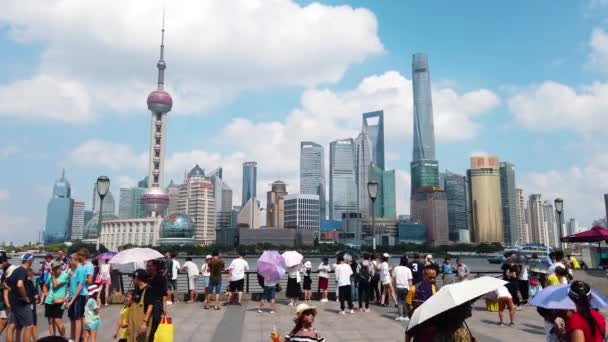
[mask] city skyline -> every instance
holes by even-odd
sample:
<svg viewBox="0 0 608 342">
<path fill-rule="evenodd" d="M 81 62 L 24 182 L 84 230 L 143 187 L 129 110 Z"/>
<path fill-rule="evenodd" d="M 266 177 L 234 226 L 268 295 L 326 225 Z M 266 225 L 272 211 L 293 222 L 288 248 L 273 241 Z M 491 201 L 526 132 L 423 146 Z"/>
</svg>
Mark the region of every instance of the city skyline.
<svg viewBox="0 0 608 342">
<path fill-rule="evenodd" d="M 425 52 L 433 64 L 432 96 L 435 118 L 436 156 L 441 168 L 464 174 L 471 154 L 491 154 L 517 165 L 517 185 L 527 194 L 540 193 L 545 201 L 563 197 L 567 219 L 576 218 L 581 227 L 590 227 L 591 221 L 605 216 L 602 197 L 608 190 L 599 180 L 608 175 L 603 143 L 589 138 L 604 122 L 601 98 L 605 79 L 601 40 L 606 34 L 600 23 L 602 14 L 587 15 L 590 4 L 575 4 L 550 9 L 551 18 L 547 18 L 546 6 L 531 3 L 516 27 L 509 21 L 497 25 L 489 22 L 470 23 L 466 16 L 489 10 L 478 4 L 397 4 L 389 6 L 371 2 L 357 2 L 363 11 L 321 3 L 319 10 L 336 20 L 324 20 L 314 27 L 332 33 L 319 38 L 323 44 L 312 46 L 298 38 L 279 45 L 287 51 L 307 51 L 302 59 L 280 58 L 282 51 L 263 45 L 265 41 L 282 42 L 269 30 L 264 41 L 254 34 L 232 45 L 257 54 L 247 61 L 219 45 L 217 59 L 191 46 L 210 46 L 209 41 L 194 41 L 186 32 L 210 32 L 202 17 L 194 21 L 185 14 L 200 9 L 195 2 L 184 2 L 181 7 L 167 7 L 167 60 L 171 61 L 171 72 L 167 74 L 167 86 L 175 101 L 167 131 L 164 186 L 197 163 L 209 170 L 223 166 L 226 182 L 234 188 L 233 200 L 241 199 L 240 166 L 249 159 L 259 162 L 258 191 L 264 193 L 267 185 L 280 178 L 290 185 L 289 193 L 298 193 L 298 143 L 312 140 L 329 150 L 329 141 L 356 136 L 361 124 L 361 113 L 384 110 L 386 169 L 395 169 L 397 214 L 409 214 L 409 164 L 412 148 L 411 54 Z M 133 187 L 146 173 L 149 160 L 149 114 L 142 103 L 152 82 L 151 63 L 157 63 L 160 17 L 144 23 L 127 18 L 128 25 L 119 25 L 110 17 L 103 27 L 105 35 L 99 35 L 95 24 L 80 31 L 70 17 L 76 3 L 68 1 L 62 11 L 51 11 L 42 21 L 20 6 L 9 6 L 1 16 L 0 60 L 12 70 L 0 76 L 0 110 L 6 134 L 0 139 L 0 165 L 12 181 L 0 180 L 0 216 L 3 232 L 18 230 L 15 241 L 35 240 L 44 223 L 51 186 L 64 166 L 68 172 L 74 199 L 91 208 L 91 185 L 99 175 L 109 175 L 116 201 L 121 188 Z M 546 46 L 561 46 L 506 59 L 492 57 L 535 46 L 539 31 L 533 18 L 543 18 L 549 27 L 566 21 L 568 34 L 550 38 Z M 288 33 L 307 23 L 310 4 L 285 2 L 291 8 L 286 13 L 263 5 L 268 13 L 284 13 Z M 418 14 L 428 12 L 464 14 L 445 23 Z M 161 1 L 143 4 L 139 10 L 160 13 Z M 220 8 L 239 4 L 215 4 L 208 15 L 236 12 Z M 466 37 L 464 49 L 452 49 L 443 43 Z M 426 17 L 428 30 L 415 36 L 411 29 L 421 22 Z M 99 9 L 81 8 L 80 16 L 93 20 Z M 327 29 L 338 23 L 349 28 L 348 34 Z M 83 57 L 82 51 L 108 57 L 97 60 Z M 223 68 L 222 60 L 230 60 L 233 71 Z M 276 21 L 259 22 L 262 27 L 273 27 Z M 115 37 L 106 46 L 98 38 Z M 458 32 L 446 32 L 445 25 L 459 28 Z M 397 23 L 392 13 L 406 13 Z M 515 9 L 500 5 L 507 15 Z M 234 32 L 249 32 L 238 24 Z M 87 43 L 74 49 L 74 41 Z M 246 42 L 262 44 L 254 49 Z M 263 208 L 265 199 L 258 193 Z"/>
</svg>

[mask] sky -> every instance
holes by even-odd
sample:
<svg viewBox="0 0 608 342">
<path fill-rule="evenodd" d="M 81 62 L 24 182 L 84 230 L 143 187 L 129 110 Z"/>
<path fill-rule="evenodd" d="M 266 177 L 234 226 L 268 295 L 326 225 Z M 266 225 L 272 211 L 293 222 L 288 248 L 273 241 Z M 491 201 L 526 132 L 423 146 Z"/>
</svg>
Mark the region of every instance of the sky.
<svg viewBox="0 0 608 342">
<path fill-rule="evenodd" d="M 608 192 L 608 4 L 608 0 L 570 1 L 517 1 L 508 3 L 423 1 L 346 1 L 236 0 L 232 1 L 166 0 L 145 1 L 6 0 L 0 13 L 0 214 L 0 240 L 19 242 L 35 240 L 44 223 L 53 185 L 64 167 L 72 188 L 72 197 L 91 205 L 93 185 L 98 175 L 109 175 L 117 202 L 120 187 L 132 186 L 146 175 L 150 116 L 145 99 L 156 86 L 163 2 L 166 9 L 166 87 L 175 101 L 168 118 L 165 184 L 182 181 L 184 172 L 197 164 L 209 171 L 222 165 L 226 182 L 234 189 L 233 201 L 240 204 L 243 161 L 258 161 L 258 196 L 263 198 L 274 180 L 286 181 L 289 193 L 299 191 L 299 142 L 307 139 L 328 146 L 330 141 L 356 136 L 361 127 L 361 112 L 385 110 L 386 165 L 397 170 L 397 214 L 409 214 L 409 165 L 412 153 L 412 127 L 411 54 L 424 51 L 429 56 L 439 169 L 465 174 L 471 155 L 490 154 L 516 165 L 516 183 L 527 195 L 540 192 L 547 201 L 562 196 L 566 218 L 576 218 L 583 228 L 605 215 L 602 195 Z"/>
</svg>

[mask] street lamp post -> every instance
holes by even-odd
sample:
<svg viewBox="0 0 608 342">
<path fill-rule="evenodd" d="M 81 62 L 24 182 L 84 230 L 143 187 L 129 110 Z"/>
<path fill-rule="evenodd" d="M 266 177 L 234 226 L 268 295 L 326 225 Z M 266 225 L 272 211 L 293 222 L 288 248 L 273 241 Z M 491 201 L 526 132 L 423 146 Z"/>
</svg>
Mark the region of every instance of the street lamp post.
<svg viewBox="0 0 608 342">
<path fill-rule="evenodd" d="M 98 225 L 96 241 L 96 251 L 99 251 L 100 245 L 100 237 L 102 225 L 103 201 L 109 190 L 110 184 L 110 179 L 106 176 L 101 176 L 97 178 L 96 187 L 96 191 L 100 198 L 99 216 L 98 221 Z"/>
<path fill-rule="evenodd" d="M 376 250 L 376 239 L 375 218 L 375 201 L 377 197 L 379 184 L 377 183 L 379 182 L 371 181 L 367 184 L 368 193 L 370 198 L 372 202 L 372 228 L 373 238 L 372 243 L 373 251 L 375 254 Z"/>
<path fill-rule="evenodd" d="M 560 249 L 564 250 L 563 246 L 562 239 L 563 238 L 562 221 L 563 203 L 563 199 L 557 197 L 554 201 L 555 209 L 557 213 L 558 222 L 559 242 Z"/>
</svg>

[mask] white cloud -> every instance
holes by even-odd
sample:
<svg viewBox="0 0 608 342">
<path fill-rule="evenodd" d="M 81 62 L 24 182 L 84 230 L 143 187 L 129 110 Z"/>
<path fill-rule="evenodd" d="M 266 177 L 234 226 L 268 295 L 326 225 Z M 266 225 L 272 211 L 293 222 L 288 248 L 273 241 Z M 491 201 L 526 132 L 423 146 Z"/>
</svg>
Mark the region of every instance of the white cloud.
<svg viewBox="0 0 608 342">
<path fill-rule="evenodd" d="M 542 172 L 531 172 L 524 176 L 521 183 L 527 195 L 531 193 L 542 193 L 543 199 L 552 201 L 559 196 L 564 199 L 564 211 L 567 218 L 574 217 L 583 225 L 590 225 L 594 219 L 605 216 L 605 209 L 603 199 L 603 194 L 608 192 L 608 153 L 604 153 L 593 155 L 589 161 L 580 166 L 574 166 L 567 169 L 555 170 L 550 170 Z"/>
<path fill-rule="evenodd" d="M 0 160 L 6 159 L 15 154 L 19 151 L 19 148 L 15 145 L 9 144 L 11 145 L 8 145 L 0 147 Z"/>
<path fill-rule="evenodd" d="M 518 122 L 525 127 L 540 130 L 567 129 L 573 129 L 581 133 L 597 131 L 603 131 L 608 124 L 608 117 L 606 113 L 608 109 L 608 83 L 594 82 L 590 85 L 576 89 L 563 84 L 551 81 L 546 81 L 541 84 L 517 91 L 515 95 L 510 98 L 508 102 L 510 110 L 514 113 Z"/>
<path fill-rule="evenodd" d="M 302 6 L 290 0 L 256 0 L 212 1 L 183 0 L 176 6 L 167 3 L 166 32 L 167 87 L 175 99 L 174 113 L 202 112 L 237 95 L 241 89 L 288 85 L 307 86 L 340 80 L 349 65 L 363 62 L 366 58 L 385 52 L 380 39 L 375 15 L 366 9 L 347 6 L 331 6 L 314 3 Z M 162 1 L 122 1 L 120 5 L 100 0 L 84 3 L 78 0 L 58 1 L 12 1 L 5 2 L 0 17 L 0 25 L 8 27 L 9 37 L 23 44 L 34 42 L 43 46 L 39 73 L 28 80 L 15 81 L 0 88 L 0 109 L 3 114 L 25 119 L 45 119 L 65 121 L 83 121 L 105 112 L 142 111 L 147 93 L 154 88 L 160 31 Z M 1 101 L 16 98 L 21 101 Z"/>
<path fill-rule="evenodd" d="M 608 72 L 608 33 L 600 28 L 594 28 L 591 34 L 591 37 L 589 43 L 590 52 L 588 56 L 588 60 L 585 66 L 587 69 L 603 72 Z"/>
<path fill-rule="evenodd" d="M 148 161 L 146 153 L 137 154 L 127 145 L 100 140 L 89 140 L 78 146 L 70 152 L 68 158 L 69 162 L 77 166 L 89 168 L 116 170 L 123 169 L 131 169 L 146 170 Z"/>
<path fill-rule="evenodd" d="M 9 199 L 10 199 L 10 193 L 6 190 L 0 190 L 0 201 L 5 201 Z"/>
</svg>

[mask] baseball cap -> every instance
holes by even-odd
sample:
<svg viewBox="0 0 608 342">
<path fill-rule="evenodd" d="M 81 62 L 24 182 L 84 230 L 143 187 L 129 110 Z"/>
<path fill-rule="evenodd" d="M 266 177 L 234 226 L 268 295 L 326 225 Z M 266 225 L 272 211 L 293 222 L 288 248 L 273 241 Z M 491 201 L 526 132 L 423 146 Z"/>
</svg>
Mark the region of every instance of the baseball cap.
<svg viewBox="0 0 608 342">
<path fill-rule="evenodd" d="M 53 260 L 55 261 L 52 261 L 51 266 L 52 270 L 53 269 L 57 267 L 60 267 L 62 264 L 63 263 L 57 260 Z"/>
<path fill-rule="evenodd" d="M 433 256 L 429 254 L 429 255 L 426 256 L 427 259 L 433 259 Z"/>
<path fill-rule="evenodd" d="M 134 271 L 132 275 L 133 278 L 137 278 L 143 280 L 147 280 L 148 278 L 148 273 L 146 270 L 142 269 L 138 269 Z"/>
<path fill-rule="evenodd" d="M 207 255 L 205 258 L 205 260 L 211 259 L 213 257 L 211 255 Z"/>
<path fill-rule="evenodd" d="M 34 257 L 32 253 L 26 253 L 24 254 L 23 254 L 21 258 L 23 263 L 28 262 L 28 261 L 33 260 Z"/>
<path fill-rule="evenodd" d="M 392 257 L 389 255 L 391 254 L 386 253 L 385 254 L 384 252 L 383 257 L 388 258 Z"/>
<path fill-rule="evenodd" d="M 304 263 L 304 267 L 307 268 L 312 268 L 312 264 L 311 261 L 307 261 Z"/>
</svg>

